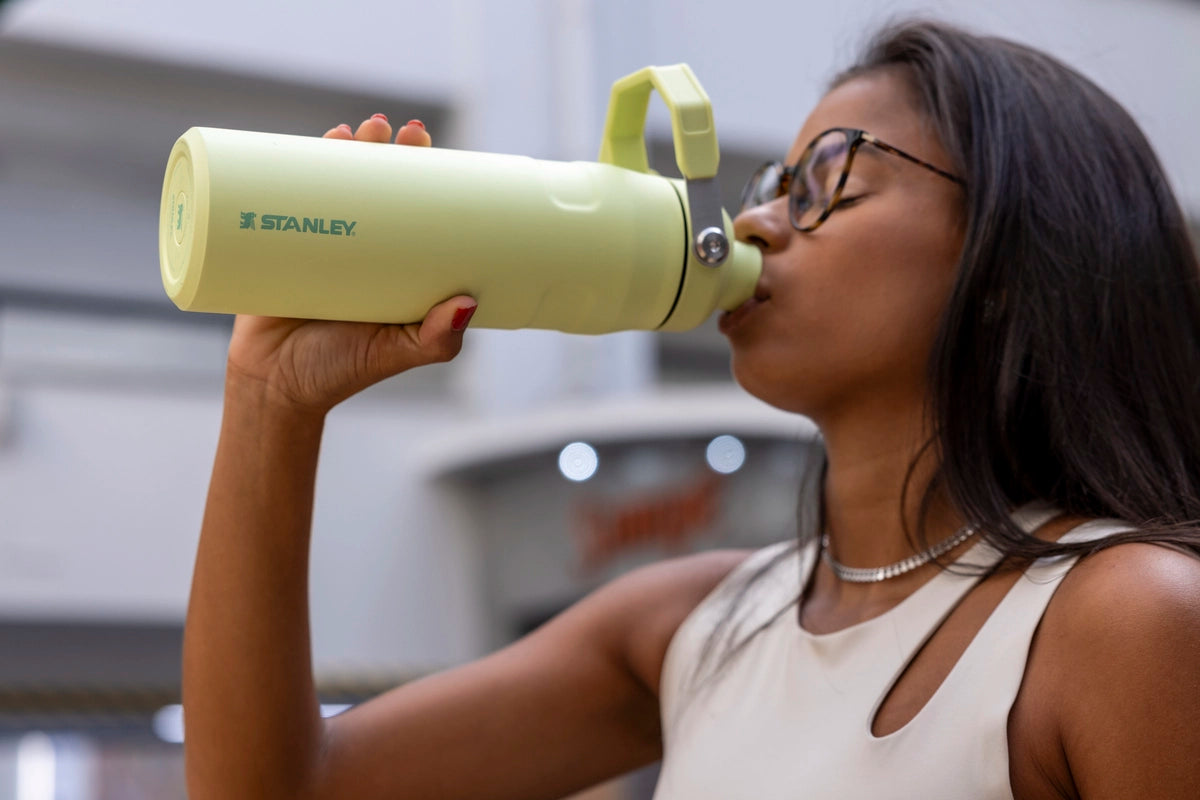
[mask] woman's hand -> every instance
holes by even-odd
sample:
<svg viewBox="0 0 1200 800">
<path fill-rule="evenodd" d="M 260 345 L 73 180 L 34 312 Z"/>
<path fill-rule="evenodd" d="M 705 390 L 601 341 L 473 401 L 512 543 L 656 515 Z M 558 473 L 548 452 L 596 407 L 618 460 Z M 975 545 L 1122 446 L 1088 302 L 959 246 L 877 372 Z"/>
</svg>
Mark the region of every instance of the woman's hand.
<svg viewBox="0 0 1200 800">
<path fill-rule="evenodd" d="M 433 307 L 421 323 L 402 325 L 301 320 L 241 315 L 236 319 L 229 350 L 227 382 L 262 392 L 268 400 L 286 405 L 291 410 L 321 415 L 348 397 L 381 380 L 414 367 L 453 359 L 461 349 L 463 333 L 477 304 L 469 297 L 459 295 Z M 348 125 L 340 125 L 325 132 L 324 137 L 380 143 L 382 147 L 392 140 L 392 129 L 385 116 L 377 114 L 352 131 Z M 419 121 L 413 121 L 401 127 L 394 138 L 397 145 L 430 146 L 431 138 Z"/>
</svg>

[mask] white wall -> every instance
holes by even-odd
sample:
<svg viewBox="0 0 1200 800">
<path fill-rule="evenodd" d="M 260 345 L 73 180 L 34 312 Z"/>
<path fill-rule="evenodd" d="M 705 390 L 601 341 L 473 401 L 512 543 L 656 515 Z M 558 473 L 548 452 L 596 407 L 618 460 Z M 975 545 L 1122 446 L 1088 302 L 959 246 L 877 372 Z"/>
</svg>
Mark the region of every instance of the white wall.
<svg viewBox="0 0 1200 800">
<path fill-rule="evenodd" d="M 6 617 L 75 617 L 145 619 L 177 619 L 186 587 L 206 480 L 203 453 L 211 453 L 220 411 L 211 393 L 130 392 L 123 387 L 25 386 L 11 388 L 10 431 L 0 451 L 0 508 L 4 509 L 0 543 L 0 605 Z"/>
<path fill-rule="evenodd" d="M 25 379 L 8 385 L 7 434 L 0 450 L 0 619 L 174 622 L 182 619 L 220 417 L 220 376 L 179 386 L 124 380 L 112 383 Z M 454 527 L 437 516 L 436 497 L 426 492 L 419 467 L 410 457 L 430 434 L 454 419 L 454 409 L 443 403 L 406 402 L 398 414 L 393 396 L 385 391 L 348 404 L 331 415 L 320 467 L 314 525 L 312 584 L 314 651 L 323 671 L 394 670 L 456 661 L 476 653 L 478 637 L 472 561 Z"/>
</svg>

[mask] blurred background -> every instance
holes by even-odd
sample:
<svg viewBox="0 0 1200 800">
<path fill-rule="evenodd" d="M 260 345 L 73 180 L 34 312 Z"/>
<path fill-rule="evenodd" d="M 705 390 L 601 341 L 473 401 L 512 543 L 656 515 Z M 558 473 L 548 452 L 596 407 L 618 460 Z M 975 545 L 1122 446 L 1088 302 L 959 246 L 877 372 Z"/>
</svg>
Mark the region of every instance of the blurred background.
<svg viewBox="0 0 1200 800">
<path fill-rule="evenodd" d="M 812 0 L 452 0 L 419 3 L 402 0 L 166 3 L 147 0 L 9 0 L 0 3 L 0 693 L 0 800 L 182 799 L 179 649 L 194 550 L 219 422 L 224 355 L 231 319 L 176 311 L 161 290 L 155 237 L 163 168 L 174 139 L 193 124 L 312 135 L 383 111 L 396 123 L 420 117 L 439 146 L 563 159 L 595 159 L 611 82 L 645 65 L 689 62 L 712 99 L 722 150 L 721 178 L 728 208 L 754 165 L 783 153 L 828 79 L 852 58 L 870 29 L 896 15 L 920 11 L 1047 49 L 1089 75 L 1129 107 L 1155 145 L 1191 218 L 1200 220 L 1200 151 L 1192 141 L 1200 110 L 1200 3 L 1183 0 L 1042 0 L 825 3 Z M 798 483 L 814 433 L 809 423 L 762 406 L 731 384 L 723 341 L 711 324 L 689 333 L 580 337 L 541 332 L 471 331 L 462 358 L 381 384 L 337 409 L 328 422 L 316 503 L 312 590 L 314 654 L 323 702 L 331 713 L 420 674 L 475 657 L 524 633 L 605 580 L 651 559 L 711 546 L 756 546 L 792 535 Z M 653 167 L 674 174 L 668 115 L 655 99 L 647 134 Z M 650 798 L 654 768 L 586 793 L 592 800 Z"/>
</svg>

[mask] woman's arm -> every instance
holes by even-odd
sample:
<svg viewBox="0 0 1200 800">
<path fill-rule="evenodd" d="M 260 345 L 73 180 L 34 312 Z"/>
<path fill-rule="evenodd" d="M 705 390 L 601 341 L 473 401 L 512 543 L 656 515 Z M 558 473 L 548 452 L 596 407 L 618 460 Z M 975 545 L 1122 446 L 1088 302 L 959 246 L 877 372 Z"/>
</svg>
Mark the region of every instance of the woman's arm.
<svg viewBox="0 0 1200 800">
<path fill-rule="evenodd" d="M 314 413 L 298 413 L 252 385 L 230 380 L 227 387 L 225 409 L 196 561 L 184 641 L 183 688 L 189 794 L 193 797 L 304 797 L 303 787 L 311 786 L 321 747 L 321 723 L 311 672 L 307 602 L 309 529 L 316 464 L 324 417 Z"/>
<path fill-rule="evenodd" d="M 200 538 L 184 640 L 183 696 L 185 711 L 187 771 L 192 797 L 303 797 L 316 780 L 322 749 L 321 726 L 311 673 L 307 600 L 309 532 L 317 459 L 325 415 L 337 402 L 386 377 L 416 366 L 452 358 L 461 346 L 463 316 L 475 302 L 460 296 L 433 308 L 422 324 L 402 326 L 238 317 L 229 348 L 223 419 Z"/>
</svg>

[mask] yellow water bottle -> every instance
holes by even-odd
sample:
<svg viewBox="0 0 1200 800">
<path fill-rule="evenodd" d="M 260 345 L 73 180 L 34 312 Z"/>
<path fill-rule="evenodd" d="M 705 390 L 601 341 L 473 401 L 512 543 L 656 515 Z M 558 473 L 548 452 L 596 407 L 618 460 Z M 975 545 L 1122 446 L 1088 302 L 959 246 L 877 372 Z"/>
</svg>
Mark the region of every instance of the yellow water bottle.
<svg viewBox="0 0 1200 800">
<path fill-rule="evenodd" d="M 613 86 L 599 162 L 559 162 L 516 156 L 194 127 L 177 141 L 168 159 L 160 215 L 159 245 L 162 279 L 168 295 L 181 310 L 379 322 L 415 322 L 437 303 L 460 293 L 480 301 L 473 327 L 534 328 L 593 334 L 625 330 L 686 330 L 701 324 L 715 309 L 734 309 L 752 295 L 762 266 L 758 249 L 734 240 L 730 218 L 721 208 L 716 178 L 719 157 L 710 101 L 687 65 L 645 68 Z M 651 90 L 657 89 L 671 112 L 676 158 L 684 179 L 668 179 L 649 171 L 643 135 Z"/>
</svg>

